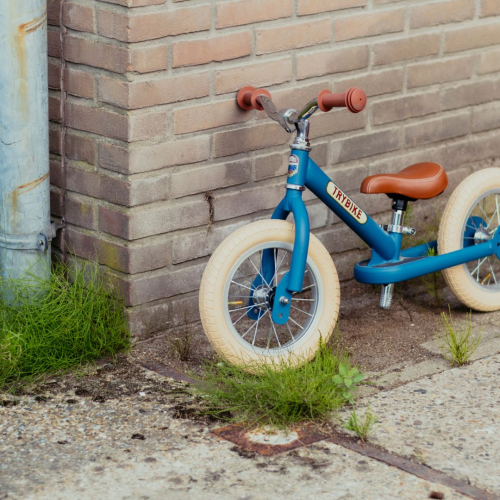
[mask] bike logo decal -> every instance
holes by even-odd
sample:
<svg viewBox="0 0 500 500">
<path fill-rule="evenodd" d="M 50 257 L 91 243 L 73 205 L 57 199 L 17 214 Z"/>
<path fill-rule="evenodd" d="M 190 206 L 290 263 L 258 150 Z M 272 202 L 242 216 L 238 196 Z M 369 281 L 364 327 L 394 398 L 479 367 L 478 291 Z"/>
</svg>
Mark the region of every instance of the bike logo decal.
<svg viewBox="0 0 500 500">
<path fill-rule="evenodd" d="M 292 177 L 298 173 L 299 169 L 299 158 L 295 155 L 291 155 L 289 159 L 288 174 L 288 178 Z"/>
<path fill-rule="evenodd" d="M 365 224 L 367 221 L 367 217 L 365 213 L 337 186 L 336 186 L 332 181 L 328 182 L 326 190 L 329 195 L 351 215 L 355 220 L 361 224 Z"/>
</svg>

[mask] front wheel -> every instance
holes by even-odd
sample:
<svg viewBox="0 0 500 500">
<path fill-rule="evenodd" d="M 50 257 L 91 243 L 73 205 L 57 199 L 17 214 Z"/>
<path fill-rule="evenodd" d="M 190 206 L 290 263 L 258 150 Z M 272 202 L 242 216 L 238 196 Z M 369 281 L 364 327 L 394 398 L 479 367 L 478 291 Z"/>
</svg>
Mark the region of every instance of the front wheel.
<svg viewBox="0 0 500 500">
<path fill-rule="evenodd" d="M 454 251 L 492 239 L 500 224 L 500 168 L 488 168 L 474 173 L 467 177 L 456 189 L 450 198 L 444 212 L 440 225 L 438 235 L 438 252 L 442 254 Z M 492 311 L 500 309 L 500 260 L 493 255 L 488 257 L 450 268 L 443 271 L 446 283 L 459 300 L 468 307 L 480 311 Z"/>
<path fill-rule="evenodd" d="M 303 288 L 302 292 L 293 294 L 289 321 L 284 325 L 278 325 L 272 321 L 272 309 L 277 285 L 285 273 L 289 271 L 295 235 L 294 228 L 290 223 L 278 220 L 267 220 L 253 223 L 241 228 L 227 238 L 213 254 L 204 272 L 200 290 L 200 315 L 205 332 L 217 353 L 227 362 L 244 368 L 259 363 L 268 363 L 280 368 L 284 362 L 289 366 L 298 366 L 313 358 L 321 340 L 325 342 L 329 339 L 337 322 L 340 299 L 340 290 L 337 272 L 329 253 L 315 236 L 311 235 Z M 261 264 L 265 253 L 274 260 L 274 276 L 264 275 Z"/>
</svg>

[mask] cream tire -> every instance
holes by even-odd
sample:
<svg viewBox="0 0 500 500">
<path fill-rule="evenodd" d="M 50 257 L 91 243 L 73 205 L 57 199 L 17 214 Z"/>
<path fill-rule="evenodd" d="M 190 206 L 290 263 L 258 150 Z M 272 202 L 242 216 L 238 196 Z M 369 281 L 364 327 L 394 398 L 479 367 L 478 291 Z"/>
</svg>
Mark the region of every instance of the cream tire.
<svg viewBox="0 0 500 500">
<path fill-rule="evenodd" d="M 500 168 L 489 168 L 474 173 L 467 177 L 454 191 L 447 204 L 440 223 L 438 234 L 438 253 L 442 254 L 458 250 L 463 248 L 466 223 L 472 215 L 479 213 L 483 219 L 487 218 L 475 210 L 483 200 L 500 200 Z M 478 311 L 492 311 L 500 309 L 500 273 L 498 277 L 498 285 L 492 281 L 491 274 L 500 269 L 497 257 L 493 255 L 483 264 L 491 270 L 484 280 L 478 268 L 476 277 L 474 267 L 469 264 L 465 264 L 446 269 L 442 272 L 446 283 L 454 294 L 465 306 Z M 500 220 L 500 215 L 497 202 L 491 220 L 491 227 L 487 228 L 489 233 L 496 229 Z M 488 277 L 488 287 L 484 284 Z"/>
<path fill-rule="evenodd" d="M 200 316 L 206 334 L 217 353 L 228 363 L 245 367 L 263 363 L 278 365 L 281 360 L 296 366 L 303 364 L 314 357 L 321 339 L 326 342 L 334 330 L 338 317 L 340 298 L 340 290 L 337 271 L 329 253 L 316 237 L 311 234 L 307 263 L 307 267 L 316 285 L 317 303 L 308 327 L 298 339 L 293 341 L 290 346 L 271 349 L 256 348 L 238 334 L 228 312 L 228 288 L 238 267 L 247 255 L 268 248 L 278 248 L 291 255 L 295 235 L 294 226 L 286 221 L 276 220 L 267 220 L 252 223 L 239 229 L 223 241 L 213 254 L 203 274 L 200 291 Z M 292 304 L 300 304 L 292 298 Z"/>
</svg>

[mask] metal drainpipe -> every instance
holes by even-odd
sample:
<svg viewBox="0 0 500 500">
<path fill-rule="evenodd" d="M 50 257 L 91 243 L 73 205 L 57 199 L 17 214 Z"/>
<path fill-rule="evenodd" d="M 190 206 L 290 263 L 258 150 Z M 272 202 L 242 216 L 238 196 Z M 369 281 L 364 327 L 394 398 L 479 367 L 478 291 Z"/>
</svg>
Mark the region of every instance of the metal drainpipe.
<svg viewBox="0 0 500 500">
<path fill-rule="evenodd" d="M 50 241 L 55 235 L 55 226 L 50 220 L 50 200 L 48 125 L 47 15 L 46 0 L 0 0 L 0 225 L 0 278 L 28 278 L 31 274 L 47 280 L 50 275 Z M 0 293 L 4 299 L 9 300 L 8 289 L 0 289 Z"/>
</svg>

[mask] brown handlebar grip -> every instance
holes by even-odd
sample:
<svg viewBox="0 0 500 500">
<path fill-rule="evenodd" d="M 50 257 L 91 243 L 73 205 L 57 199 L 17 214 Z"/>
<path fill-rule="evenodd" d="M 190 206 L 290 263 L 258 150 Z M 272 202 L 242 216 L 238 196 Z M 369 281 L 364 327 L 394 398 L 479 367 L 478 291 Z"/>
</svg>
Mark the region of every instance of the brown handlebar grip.
<svg viewBox="0 0 500 500">
<path fill-rule="evenodd" d="M 260 102 L 260 96 L 265 95 L 271 99 L 271 94 L 267 90 L 263 89 L 256 89 L 250 86 L 247 86 L 240 89 L 237 95 L 237 102 L 240 107 L 244 110 L 253 110 L 251 109 L 264 110 Z"/>
<path fill-rule="evenodd" d="M 357 113 L 361 111 L 365 108 L 367 100 L 366 95 L 362 90 L 352 86 L 345 94 L 335 94 L 327 90 L 321 91 L 318 98 L 318 106 L 322 111 L 326 112 L 330 111 L 333 107 L 346 107 L 350 112 Z"/>
</svg>

